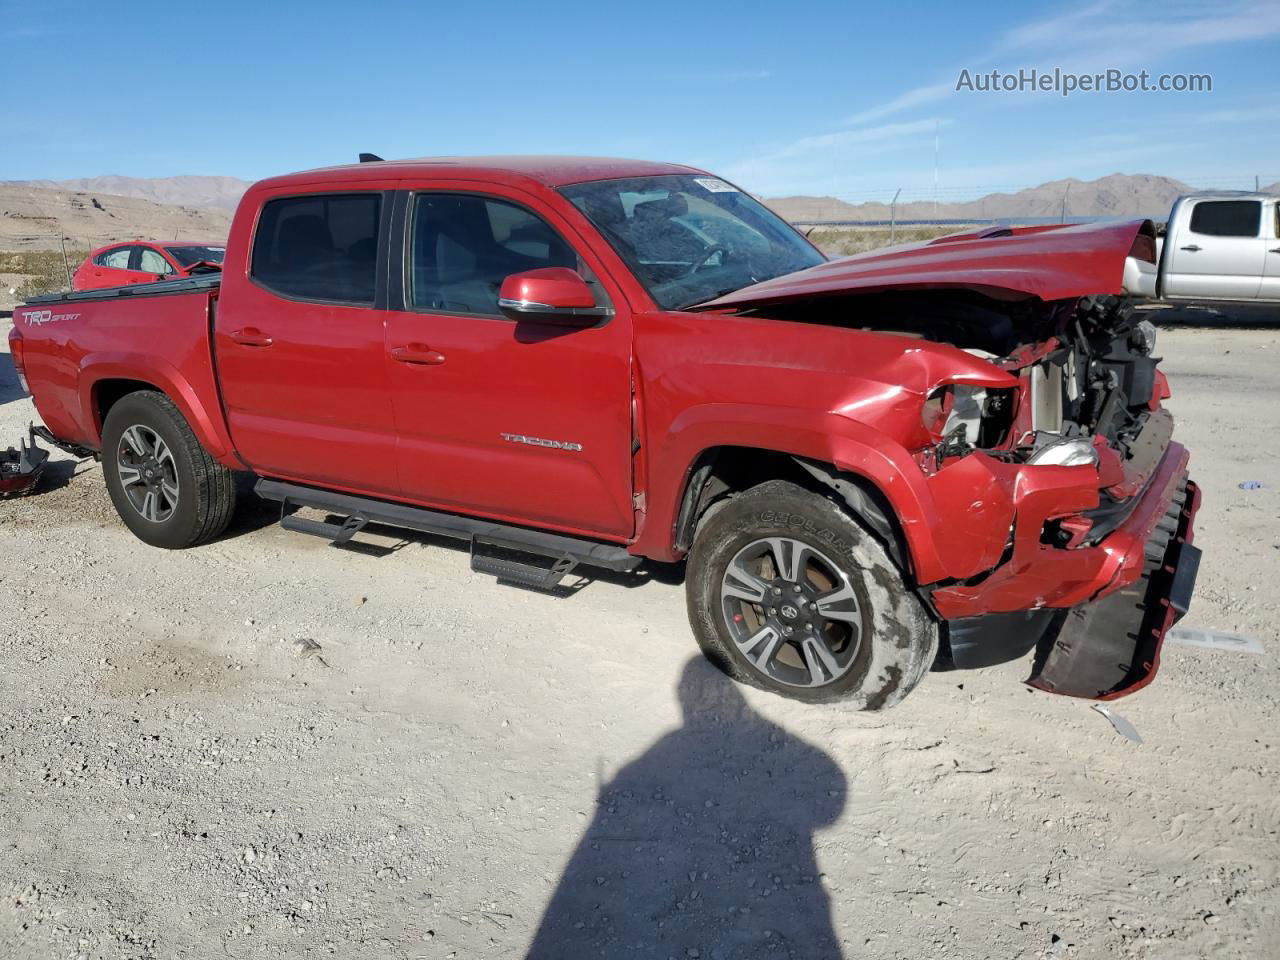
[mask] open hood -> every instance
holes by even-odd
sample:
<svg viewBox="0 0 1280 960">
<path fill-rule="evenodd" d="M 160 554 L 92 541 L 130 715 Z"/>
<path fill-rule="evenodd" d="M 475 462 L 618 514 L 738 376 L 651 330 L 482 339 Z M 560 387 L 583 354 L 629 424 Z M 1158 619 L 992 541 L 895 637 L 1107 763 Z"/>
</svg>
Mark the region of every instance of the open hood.
<svg viewBox="0 0 1280 960">
<path fill-rule="evenodd" d="M 755 284 L 700 305 L 696 309 L 742 309 L 805 299 L 896 290 L 969 289 L 1003 301 L 1033 298 L 1049 301 L 1092 295 L 1121 293 L 1127 256 L 1154 261 L 1154 228 L 1149 220 L 1023 227 L 993 227 L 944 237 L 925 243 L 874 251 L 836 260 Z"/>
</svg>

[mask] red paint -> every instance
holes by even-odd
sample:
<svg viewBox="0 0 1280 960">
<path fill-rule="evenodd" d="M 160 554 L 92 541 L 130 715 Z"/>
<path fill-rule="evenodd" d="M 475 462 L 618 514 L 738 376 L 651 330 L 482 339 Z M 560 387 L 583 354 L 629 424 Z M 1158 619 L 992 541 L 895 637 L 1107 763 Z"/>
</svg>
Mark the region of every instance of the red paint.
<svg viewBox="0 0 1280 960">
<path fill-rule="evenodd" d="M 1164 372 L 1157 369 L 1155 373 L 1154 383 L 1152 396 L 1149 402 L 1149 409 L 1154 411 L 1160 407 L 1162 401 L 1171 397 L 1172 393 L 1166 376 Z"/>
<path fill-rule="evenodd" d="M 1078 543 L 1087 530 L 1077 515 L 1099 503 L 1099 490 L 1130 478 L 1102 448 L 1100 467 L 1030 467 L 976 452 L 935 465 L 923 407 L 931 392 L 948 383 L 1025 390 L 1019 367 L 1052 349 L 1054 342 L 1030 345 L 1005 368 L 945 344 L 842 327 L 732 315 L 728 308 L 831 294 L 899 288 L 974 289 L 998 298 L 1071 298 L 1118 289 L 1125 256 L 1146 228 L 1140 223 L 1015 230 L 1012 235 L 964 237 L 825 264 L 721 297 L 712 311 L 661 311 L 605 240 L 556 187 L 581 180 L 690 172 L 674 165 L 576 158 L 485 159 L 380 163 L 315 171 L 258 182 L 246 193 L 232 224 L 220 292 L 39 305 L 15 310 L 15 328 L 40 415 L 60 438 L 96 448 L 101 430 L 96 397 L 104 380 L 124 377 L 172 395 L 204 445 L 225 464 L 271 476 L 629 544 L 635 554 L 665 561 L 679 559 L 673 530 L 690 471 L 704 452 L 720 446 L 749 447 L 808 458 L 861 478 L 882 493 L 903 533 L 913 580 L 941 585 L 931 595 L 945 618 L 1081 603 L 1137 578 L 1149 528 L 1161 517 L 1188 457 L 1178 444 L 1170 445 L 1137 507 L 1123 525 L 1097 546 L 1066 549 L 1039 542 L 1045 521 L 1062 518 Z M 614 312 L 589 327 L 569 328 L 529 320 L 292 301 L 261 287 L 248 276 L 257 212 L 271 198 L 354 190 L 475 192 L 519 204 L 543 218 L 573 249 Z M 573 271 L 557 267 L 509 278 L 502 295 L 566 306 L 589 306 Z M 1153 403 L 1168 390 L 1159 377 Z"/>
<path fill-rule="evenodd" d="M 499 295 L 501 299 L 540 304 L 557 308 L 590 308 L 596 305 L 590 289 L 576 271 L 561 266 L 528 271 L 510 276 L 503 281 Z"/>
<path fill-rule="evenodd" d="M 760 306 L 835 294 L 911 289 L 971 289 L 996 298 L 1009 300 L 1035 297 L 1045 301 L 1075 298 L 1089 294 L 1122 294 L 1123 264 L 1139 233 L 1149 228 L 1147 221 L 1076 225 L 1051 229 L 1013 228 L 1009 236 L 962 236 L 944 244 L 926 243 L 849 256 L 742 289 L 704 305 L 709 308 Z"/>
<path fill-rule="evenodd" d="M 1043 607 L 1064 608 L 1086 602 L 1133 583 L 1141 575 L 1145 545 L 1158 521 L 1162 518 L 1186 471 L 1189 455 L 1180 444 L 1170 444 L 1145 494 L 1124 523 L 1096 546 L 1065 550 L 1040 543 L 1039 536 L 1045 520 L 1090 508 L 1097 504 L 1097 475 L 1090 467 L 1012 468 L 1019 475 L 1011 478 L 1017 518 L 1012 559 L 978 585 L 942 587 L 932 594 L 938 612 L 949 619 Z M 1051 471 L 1058 476 L 1046 479 L 1044 471 Z"/>
<path fill-rule="evenodd" d="M 204 265 L 204 261 L 184 266 L 169 252 L 168 247 L 196 246 L 223 246 L 222 242 L 202 241 L 176 241 L 172 243 L 163 243 L 136 240 L 113 243 L 94 249 L 72 275 L 72 290 L 89 290 L 155 282 L 161 279 L 175 279 L 191 275 L 192 270 Z M 100 256 L 116 251 L 130 251 L 136 248 L 152 251 L 164 261 L 168 268 L 165 273 L 127 268 L 118 268 L 94 263 Z M 135 254 L 131 262 L 139 260 Z"/>
</svg>

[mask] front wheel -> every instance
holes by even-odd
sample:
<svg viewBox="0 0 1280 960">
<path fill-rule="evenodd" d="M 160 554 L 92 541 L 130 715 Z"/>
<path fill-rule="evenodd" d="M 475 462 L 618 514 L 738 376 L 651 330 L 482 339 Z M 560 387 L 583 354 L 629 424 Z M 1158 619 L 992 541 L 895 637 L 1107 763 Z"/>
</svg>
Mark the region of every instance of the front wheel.
<svg viewBox="0 0 1280 960">
<path fill-rule="evenodd" d="M 138 391 L 121 398 L 109 411 L 102 430 L 102 461 L 108 492 L 122 521 L 139 539 L 156 547 L 179 549 L 202 543 L 220 534 L 230 521 L 236 503 L 235 474 L 210 457 L 173 401 L 158 391 Z"/>
<path fill-rule="evenodd" d="M 710 660 L 735 679 L 795 699 L 813 702 L 843 700 L 860 709 L 874 710 L 896 705 L 919 683 L 932 664 L 938 648 L 938 628 L 879 542 L 832 501 L 786 481 L 770 481 L 739 495 L 709 516 L 699 529 L 688 562 L 687 595 L 690 620 L 699 644 Z"/>
</svg>

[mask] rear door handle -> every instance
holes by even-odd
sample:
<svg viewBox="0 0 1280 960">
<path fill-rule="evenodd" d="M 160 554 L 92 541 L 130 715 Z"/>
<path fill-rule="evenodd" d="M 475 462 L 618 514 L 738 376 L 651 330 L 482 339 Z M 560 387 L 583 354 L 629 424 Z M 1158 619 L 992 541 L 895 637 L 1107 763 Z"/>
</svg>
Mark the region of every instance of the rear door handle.
<svg viewBox="0 0 1280 960">
<path fill-rule="evenodd" d="M 1180 249 L 1184 251 L 1194 252 L 1198 252 L 1202 249 L 1199 245 L 1191 244 L 1192 245 L 1182 246 Z"/>
<path fill-rule="evenodd" d="M 393 348 L 390 352 L 392 358 L 398 362 L 422 365 L 439 365 L 444 363 L 446 359 L 444 355 L 423 344 L 416 343 L 406 345 Z"/>
<path fill-rule="evenodd" d="M 254 327 L 248 327 L 235 331 L 230 334 L 231 340 L 237 344 L 254 347 L 266 347 L 272 345 L 273 339 Z"/>
</svg>

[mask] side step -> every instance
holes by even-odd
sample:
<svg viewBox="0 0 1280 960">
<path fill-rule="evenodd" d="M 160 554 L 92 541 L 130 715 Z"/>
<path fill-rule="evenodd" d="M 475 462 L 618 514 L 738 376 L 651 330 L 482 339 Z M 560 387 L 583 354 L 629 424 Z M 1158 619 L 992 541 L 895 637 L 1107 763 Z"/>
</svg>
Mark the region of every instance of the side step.
<svg viewBox="0 0 1280 960">
<path fill-rule="evenodd" d="M 284 513 L 290 500 L 286 497 L 281 503 L 282 515 L 279 523 L 284 529 L 316 536 L 329 540 L 336 544 L 345 544 L 368 523 L 368 518 L 358 515 L 348 516 L 340 525 L 297 517 Z"/>
<path fill-rule="evenodd" d="M 550 568 L 514 560 L 491 556 L 478 552 L 479 547 L 490 545 L 509 550 L 520 549 L 502 544 L 490 544 L 474 536 L 470 542 L 470 566 L 473 571 L 494 576 L 500 581 L 543 590 L 551 590 L 560 585 L 561 581 L 577 567 L 578 560 L 566 553 L 555 560 Z"/>
<path fill-rule="evenodd" d="M 620 546 L 376 499 L 360 497 L 281 481 L 258 479 L 254 491 L 265 500 L 281 502 L 283 529 L 324 537 L 336 543 L 345 543 L 370 522 L 460 539 L 471 543 L 471 569 L 512 582 L 545 589 L 553 587 L 579 564 L 620 572 L 631 572 L 643 561 Z M 479 553 L 480 546 L 550 558 L 554 561 L 550 569 Z M 283 513 L 289 504 L 325 510 L 346 518 L 341 524 L 310 520 Z"/>
</svg>

